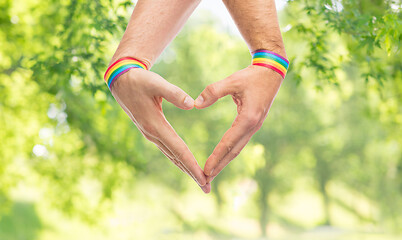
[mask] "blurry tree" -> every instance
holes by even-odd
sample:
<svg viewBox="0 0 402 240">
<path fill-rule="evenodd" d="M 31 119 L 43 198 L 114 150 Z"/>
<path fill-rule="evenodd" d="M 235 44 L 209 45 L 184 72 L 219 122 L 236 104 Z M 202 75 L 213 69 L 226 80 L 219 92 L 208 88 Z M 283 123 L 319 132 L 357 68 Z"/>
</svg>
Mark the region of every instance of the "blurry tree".
<svg viewBox="0 0 402 240">
<path fill-rule="evenodd" d="M 9 214 L 7 214 L 0 219 L 0 239 L 19 239 L 34 240 L 36 239 L 42 224 L 40 219 L 36 212 L 34 205 L 31 203 L 26 203 L 16 202 L 12 208 Z"/>
</svg>

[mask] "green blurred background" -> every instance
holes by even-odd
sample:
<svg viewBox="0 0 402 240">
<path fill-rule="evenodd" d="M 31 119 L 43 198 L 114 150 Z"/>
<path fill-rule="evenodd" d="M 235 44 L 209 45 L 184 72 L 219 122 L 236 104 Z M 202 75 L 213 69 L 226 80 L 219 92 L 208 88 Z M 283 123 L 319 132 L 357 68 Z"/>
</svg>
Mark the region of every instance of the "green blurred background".
<svg viewBox="0 0 402 240">
<path fill-rule="evenodd" d="M 205 195 L 190 178 L 181 172 L 151 143 L 146 141 L 112 97 L 103 81 L 103 73 L 118 43 L 134 5 L 131 1 L 113 0 L 46 0 L 0 0 L 0 240 L 101 239 L 306 239 L 373 240 L 402 239 L 402 109 L 401 2 L 377 0 L 338 0 L 278 1 L 280 22 L 288 56 L 291 62 L 290 69 L 264 125 L 239 156 L 214 181 L 211 195 Z M 245 44 L 233 27 L 226 24 L 230 19 L 220 11 L 223 3 L 205 0 L 176 39 L 165 51 L 152 70 L 184 89 L 194 98 L 210 83 L 217 81 L 248 65 L 251 57 Z M 184 111 L 164 102 L 164 110 L 168 119 L 190 147 L 201 167 L 234 118 L 237 111 L 230 97 L 226 97 L 207 109 Z"/>
</svg>

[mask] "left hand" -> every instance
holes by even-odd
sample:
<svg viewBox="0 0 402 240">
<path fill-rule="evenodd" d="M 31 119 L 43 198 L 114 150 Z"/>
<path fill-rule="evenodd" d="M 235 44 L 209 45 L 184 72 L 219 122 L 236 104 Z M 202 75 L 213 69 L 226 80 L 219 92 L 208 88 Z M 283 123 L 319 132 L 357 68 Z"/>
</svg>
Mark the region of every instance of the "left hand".
<svg viewBox="0 0 402 240">
<path fill-rule="evenodd" d="M 204 90 L 195 101 L 195 107 L 198 109 L 206 108 L 214 103 L 219 99 L 227 95 L 231 95 L 237 107 L 238 114 L 229 130 L 224 135 L 207 160 L 204 168 L 204 172 L 207 177 L 207 183 L 210 183 L 222 170 L 227 164 L 237 156 L 249 141 L 254 134 L 260 129 L 267 116 L 269 110 L 283 80 L 281 76 L 276 72 L 264 67 L 251 65 L 246 68 L 241 70 L 222 80 L 209 85 Z"/>
</svg>

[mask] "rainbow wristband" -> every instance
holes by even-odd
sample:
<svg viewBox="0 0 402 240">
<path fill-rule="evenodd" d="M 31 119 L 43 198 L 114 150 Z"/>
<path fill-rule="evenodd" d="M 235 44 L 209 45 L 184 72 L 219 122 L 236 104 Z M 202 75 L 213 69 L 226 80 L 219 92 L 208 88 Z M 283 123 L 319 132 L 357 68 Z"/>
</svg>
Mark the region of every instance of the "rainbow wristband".
<svg viewBox="0 0 402 240">
<path fill-rule="evenodd" d="M 252 65 L 256 65 L 266 67 L 271 69 L 277 72 L 278 72 L 284 79 L 289 65 L 289 61 L 285 58 L 276 53 L 266 50 L 261 49 L 253 52 L 252 57 L 253 55 L 252 64 Z"/>
<path fill-rule="evenodd" d="M 141 61 L 134 58 L 129 57 L 125 57 L 118 60 L 111 65 L 107 70 L 104 76 L 104 79 L 110 89 L 111 86 L 114 81 L 120 76 L 126 72 L 133 68 L 139 68 L 147 70 L 147 65 L 145 64 Z"/>
</svg>

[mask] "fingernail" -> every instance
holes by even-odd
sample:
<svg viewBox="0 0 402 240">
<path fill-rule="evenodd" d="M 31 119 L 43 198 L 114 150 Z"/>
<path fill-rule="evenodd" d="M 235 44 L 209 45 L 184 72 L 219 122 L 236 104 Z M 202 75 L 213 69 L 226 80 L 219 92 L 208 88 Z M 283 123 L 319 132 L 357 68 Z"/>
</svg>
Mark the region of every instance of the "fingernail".
<svg viewBox="0 0 402 240">
<path fill-rule="evenodd" d="M 201 187 L 201 188 L 205 194 L 206 194 L 210 193 L 211 189 L 211 185 L 209 184 L 207 184 Z"/>
<path fill-rule="evenodd" d="M 204 103 L 204 98 L 200 95 L 195 101 L 195 105 L 199 105 L 198 106 L 202 105 L 203 101 Z"/>
<path fill-rule="evenodd" d="M 194 105 L 194 101 L 190 96 L 186 96 L 185 100 L 184 101 L 184 105 L 187 107 L 193 107 Z"/>
<path fill-rule="evenodd" d="M 206 187 L 204 186 L 200 186 L 200 187 L 204 193 L 207 193 Z"/>
<path fill-rule="evenodd" d="M 215 169 L 214 167 L 210 172 L 209 176 L 211 176 L 213 173 Z"/>
</svg>

